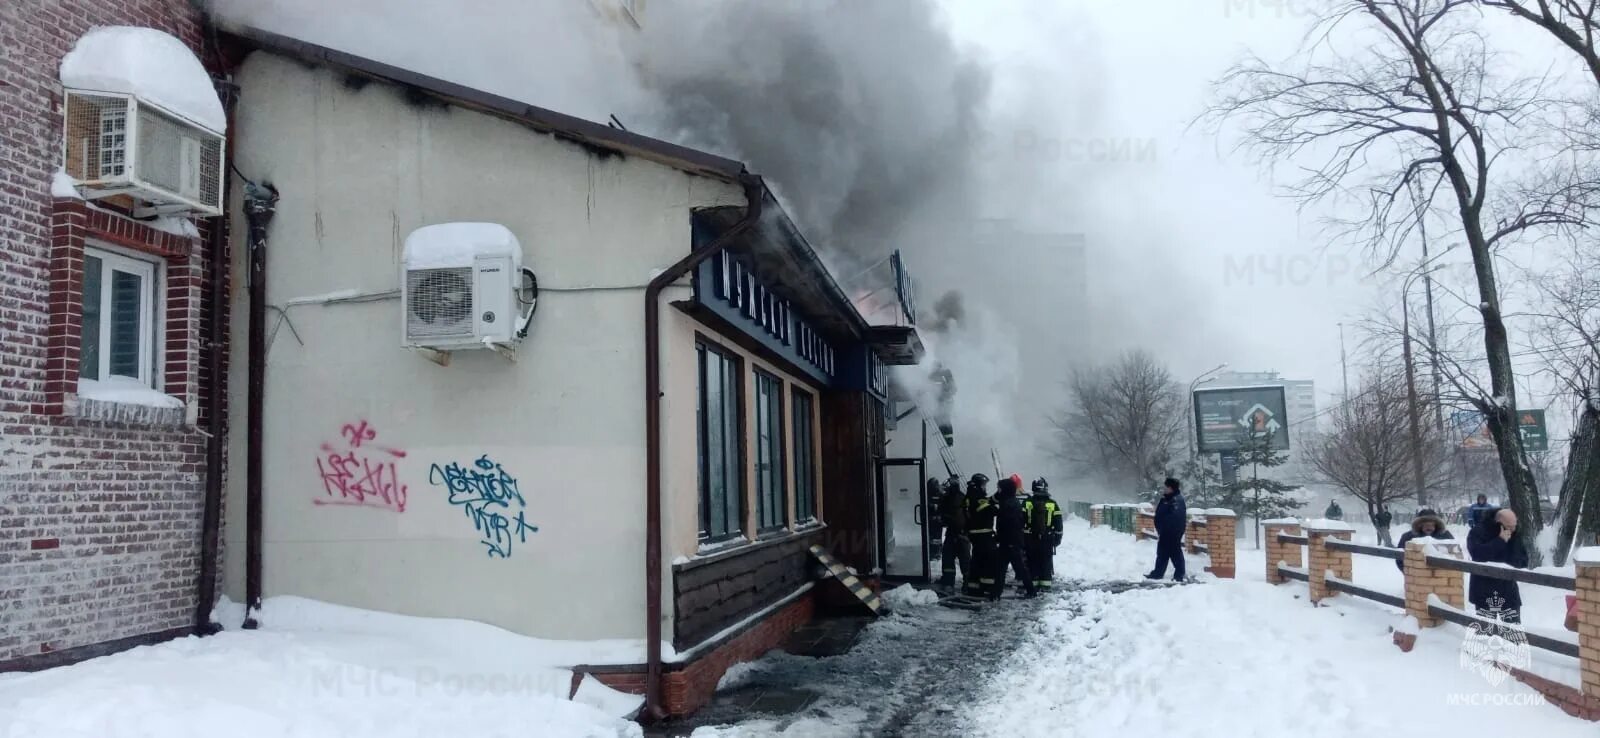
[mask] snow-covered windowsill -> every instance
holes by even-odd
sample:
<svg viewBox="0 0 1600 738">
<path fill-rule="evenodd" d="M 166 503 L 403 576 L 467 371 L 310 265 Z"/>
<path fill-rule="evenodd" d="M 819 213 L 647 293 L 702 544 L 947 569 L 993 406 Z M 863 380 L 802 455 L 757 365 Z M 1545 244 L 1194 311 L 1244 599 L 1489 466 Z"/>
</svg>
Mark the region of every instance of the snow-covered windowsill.
<svg viewBox="0 0 1600 738">
<path fill-rule="evenodd" d="M 181 399 L 165 394 L 131 379 L 113 378 L 106 380 L 79 379 L 75 397 L 68 404 L 69 415 L 85 419 L 146 425 L 181 426 L 187 422 L 187 408 Z"/>
</svg>

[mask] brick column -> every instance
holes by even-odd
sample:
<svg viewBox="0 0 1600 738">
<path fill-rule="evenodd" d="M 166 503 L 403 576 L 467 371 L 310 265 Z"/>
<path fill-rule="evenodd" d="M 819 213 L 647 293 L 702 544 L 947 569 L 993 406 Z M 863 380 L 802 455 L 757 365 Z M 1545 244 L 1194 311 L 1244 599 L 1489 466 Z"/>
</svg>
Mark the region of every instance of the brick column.
<svg viewBox="0 0 1600 738">
<path fill-rule="evenodd" d="M 1428 613 L 1428 601 L 1431 595 L 1436 595 L 1449 606 L 1465 609 L 1464 573 L 1459 571 L 1437 568 L 1428 565 L 1426 559 L 1429 554 L 1459 559 L 1463 558 L 1460 543 L 1419 537 L 1408 542 L 1405 550 L 1404 569 L 1406 609 L 1408 614 L 1416 620 L 1420 627 L 1436 627 L 1444 622 Z"/>
<path fill-rule="evenodd" d="M 1315 604 L 1338 593 L 1327 587 L 1325 573 L 1331 571 L 1340 578 L 1348 580 L 1352 577 L 1352 555 L 1348 552 L 1329 549 L 1325 544 L 1329 538 L 1350 541 L 1354 531 L 1347 525 L 1337 521 L 1321 520 L 1307 524 L 1309 559 L 1308 570 L 1311 602 Z"/>
<path fill-rule="evenodd" d="M 1153 510 L 1146 505 L 1140 505 L 1134 520 L 1134 533 L 1136 540 L 1144 540 L 1146 537 L 1143 531 L 1156 529 L 1153 514 Z"/>
<path fill-rule="evenodd" d="M 1234 579 L 1236 572 L 1236 542 L 1237 516 L 1232 510 L 1216 508 L 1206 511 L 1206 528 L 1202 529 L 1205 534 L 1211 563 L 1208 569 L 1217 578 Z"/>
<path fill-rule="evenodd" d="M 1207 532 L 1207 522 L 1203 513 L 1197 512 L 1189 515 L 1185 530 L 1185 541 L 1187 545 L 1187 554 L 1198 556 L 1201 552 L 1198 546 L 1202 543 L 1208 543 L 1205 539 Z"/>
<path fill-rule="evenodd" d="M 1278 541 L 1278 534 L 1300 535 L 1301 529 L 1297 521 L 1284 519 L 1263 522 L 1263 536 L 1265 541 L 1266 564 L 1265 568 L 1266 582 L 1273 584 L 1280 584 L 1287 580 L 1279 573 L 1278 566 L 1280 562 L 1288 566 L 1296 568 L 1303 566 L 1302 546 L 1295 544 L 1283 544 Z"/>
<path fill-rule="evenodd" d="M 1590 547 L 1580 550 L 1575 561 L 1577 585 L 1578 635 L 1580 652 L 1581 686 L 1583 695 L 1593 700 L 1600 700 L 1600 547 Z"/>
<path fill-rule="evenodd" d="M 1090 523 L 1091 527 L 1098 527 L 1104 524 L 1104 505 L 1100 504 L 1093 504 L 1090 509 Z"/>
</svg>

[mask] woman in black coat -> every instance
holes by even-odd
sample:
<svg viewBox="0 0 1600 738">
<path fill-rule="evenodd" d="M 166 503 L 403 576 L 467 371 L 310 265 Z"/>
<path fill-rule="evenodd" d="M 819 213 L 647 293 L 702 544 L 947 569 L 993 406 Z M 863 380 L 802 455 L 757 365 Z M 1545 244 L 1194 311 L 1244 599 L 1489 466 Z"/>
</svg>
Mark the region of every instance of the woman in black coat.
<svg viewBox="0 0 1600 738">
<path fill-rule="evenodd" d="M 1432 509 L 1424 509 L 1418 512 L 1411 525 L 1411 529 L 1402 535 L 1396 546 L 1404 551 L 1409 541 L 1418 538 L 1453 539 L 1453 535 L 1447 529 L 1443 520 Z M 1396 561 L 1397 567 L 1404 571 L 1404 561 Z"/>
<path fill-rule="evenodd" d="M 1517 568 L 1527 568 L 1528 562 L 1527 553 L 1517 529 L 1516 515 L 1509 509 L 1502 508 L 1489 511 L 1479 518 L 1479 522 L 1468 535 L 1467 548 L 1473 561 L 1505 564 Z M 1471 574 L 1467 598 L 1477 609 L 1480 616 L 1495 618 L 1510 623 L 1519 623 L 1522 603 L 1517 582 L 1478 574 Z"/>
</svg>

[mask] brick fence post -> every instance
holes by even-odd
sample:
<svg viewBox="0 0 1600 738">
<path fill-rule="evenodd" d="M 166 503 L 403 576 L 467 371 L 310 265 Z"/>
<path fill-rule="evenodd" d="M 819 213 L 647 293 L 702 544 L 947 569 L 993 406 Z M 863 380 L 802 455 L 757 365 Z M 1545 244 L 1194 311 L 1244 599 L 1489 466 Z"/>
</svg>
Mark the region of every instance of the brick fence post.
<svg viewBox="0 0 1600 738">
<path fill-rule="evenodd" d="M 1582 694 L 1592 700 L 1600 700 L 1600 547 L 1587 547 L 1579 551 L 1575 559 L 1577 585 L 1578 633 L 1580 656 Z"/>
<path fill-rule="evenodd" d="M 1206 527 L 1202 530 L 1205 535 L 1210 557 L 1209 571 L 1218 578 L 1233 579 L 1236 574 L 1236 546 L 1237 516 L 1232 510 L 1215 508 L 1206 511 Z"/>
<path fill-rule="evenodd" d="M 1278 534 L 1300 535 L 1301 529 L 1298 521 L 1290 519 L 1264 521 L 1263 526 L 1263 535 L 1265 539 L 1266 567 L 1266 582 L 1273 584 L 1280 584 L 1287 581 L 1279 572 L 1278 566 L 1280 562 L 1290 567 L 1297 568 L 1303 566 L 1302 546 L 1295 544 L 1285 544 L 1278 541 Z"/>
<path fill-rule="evenodd" d="M 1342 579 L 1349 580 L 1352 576 L 1353 561 L 1351 552 L 1334 550 L 1327 547 L 1326 542 L 1329 538 L 1350 541 L 1354 530 L 1342 522 L 1330 520 L 1317 520 L 1306 523 L 1309 554 L 1308 572 L 1310 601 L 1314 604 L 1338 594 L 1327 586 L 1326 573 L 1330 571 Z"/>
<path fill-rule="evenodd" d="M 1189 514 L 1185 530 L 1185 539 L 1187 546 L 1187 554 L 1192 555 L 1199 555 L 1201 552 L 1199 547 L 1201 543 L 1205 542 L 1205 538 L 1208 524 L 1203 511 L 1197 511 Z"/>
<path fill-rule="evenodd" d="M 1104 524 L 1104 504 L 1095 504 L 1090 506 L 1090 523 L 1091 527 L 1099 527 Z"/>
<path fill-rule="evenodd" d="M 1146 540 L 1145 530 L 1154 530 L 1155 526 L 1153 509 L 1147 504 L 1142 504 L 1138 507 L 1134 525 L 1134 533 L 1136 540 Z"/>
<path fill-rule="evenodd" d="M 1429 553 L 1443 557 L 1462 558 L 1461 543 L 1419 537 L 1408 542 L 1405 550 L 1404 569 L 1406 612 L 1423 628 L 1439 626 L 1444 622 L 1428 613 L 1429 597 L 1436 595 L 1445 603 L 1456 608 L 1465 608 L 1464 573 L 1459 571 L 1432 567 L 1425 560 Z"/>
</svg>

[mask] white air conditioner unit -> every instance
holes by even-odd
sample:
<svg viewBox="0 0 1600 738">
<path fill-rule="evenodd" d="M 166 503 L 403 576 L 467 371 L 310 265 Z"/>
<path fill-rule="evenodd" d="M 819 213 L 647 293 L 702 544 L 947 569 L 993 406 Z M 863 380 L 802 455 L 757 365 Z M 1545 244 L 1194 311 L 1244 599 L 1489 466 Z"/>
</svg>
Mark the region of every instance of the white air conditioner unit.
<svg viewBox="0 0 1600 738">
<path fill-rule="evenodd" d="M 478 348 L 507 349 L 521 339 L 533 311 L 537 288 L 528 286 L 533 274 L 521 268 L 522 249 L 516 237 L 504 226 L 490 223 L 445 223 L 417 229 L 405 239 L 402 282 L 404 346 L 444 352 Z"/>
<path fill-rule="evenodd" d="M 224 137 L 133 95 L 69 89 L 65 92 L 65 170 L 88 200 L 127 195 L 135 200 L 135 215 L 192 213 L 208 217 L 222 214 Z"/>
</svg>

